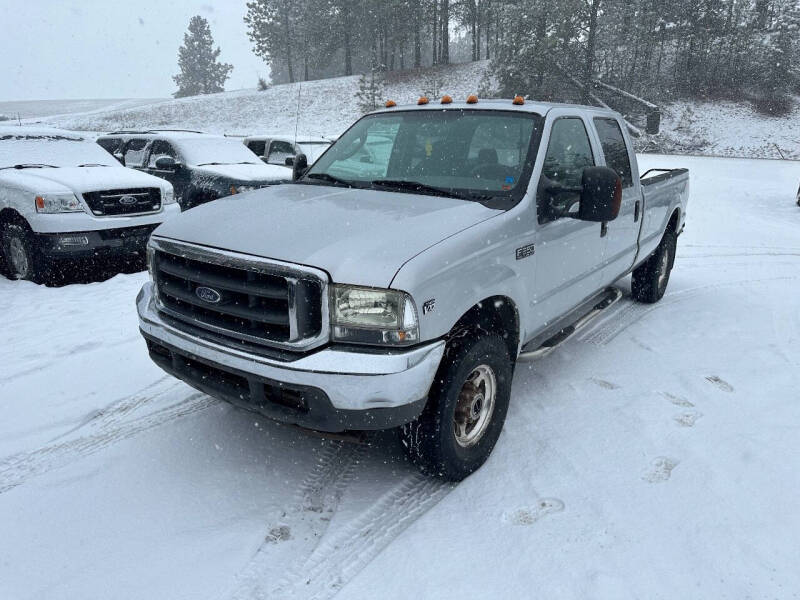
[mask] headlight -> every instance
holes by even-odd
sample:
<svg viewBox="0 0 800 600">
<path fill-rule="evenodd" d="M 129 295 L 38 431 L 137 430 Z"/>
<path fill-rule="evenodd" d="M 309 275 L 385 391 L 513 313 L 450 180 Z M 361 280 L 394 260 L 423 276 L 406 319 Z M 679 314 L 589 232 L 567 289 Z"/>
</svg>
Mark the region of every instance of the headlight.
<svg viewBox="0 0 800 600">
<path fill-rule="evenodd" d="M 162 205 L 166 205 L 175 203 L 175 197 L 173 187 L 169 186 L 164 189 L 162 197 Z"/>
<path fill-rule="evenodd" d="M 84 212 L 84 208 L 76 196 L 71 193 L 60 193 L 56 194 L 43 194 L 35 197 L 36 212 L 50 214 L 57 213 Z"/>
<path fill-rule="evenodd" d="M 339 285 L 331 285 L 330 291 L 332 338 L 337 341 L 381 345 L 407 345 L 419 341 L 419 330 L 415 305 L 409 295 L 399 291 Z"/>
</svg>

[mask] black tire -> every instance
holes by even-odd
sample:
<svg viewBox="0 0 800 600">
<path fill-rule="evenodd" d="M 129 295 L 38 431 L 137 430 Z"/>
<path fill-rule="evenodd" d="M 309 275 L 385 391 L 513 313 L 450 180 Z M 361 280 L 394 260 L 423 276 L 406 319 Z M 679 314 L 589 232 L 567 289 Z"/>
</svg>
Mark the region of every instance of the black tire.
<svg viewBox="0 0 800 600">
<path fill-rule="evenodd" d="M 666 232 L 655 252 L 641 265 L 633 271 L 631 291 L 634 299 L 644 303 L 655 303 L 662 298 L 666 290 L 674 263 L 677 245 L 677 236 L 672 232 Z"/>
<path fill-rule="evenodd" d="M 0 242 L 2 246 L 2 256 L 7 276 L 11 279 L 23 279 L 38 283 L 42 283 L 46 276 L 45 262 L 36 242 L 34 234 L 25 226 L 15 223 L 7 223 L 0 234 Z M 22 253 L 21 258 L 18 253 Z"/>
<path fill-rule="evenodd" d="M 499 334 L 482 335 L 476 334 L 460 339 L 459 343 L 448 347 L 429 394 L 427 405 L 420 417 L 401 428 L 401 441 L 408 456 L 424 473 L 453 481 L 461 481 L 482 466 L 489 456 L 501 432 L 509 405 L 513 370 L 506 343 Z M 458 441 L 455 429 L 456 408 L 464 409 L 464 402 L 458 403 L 467 384 L 467 379 L 477 371 L 489 368 L 495 379 L 494 409 L 489 413 L 483 433 L 467 448 Z"/>
</svg>

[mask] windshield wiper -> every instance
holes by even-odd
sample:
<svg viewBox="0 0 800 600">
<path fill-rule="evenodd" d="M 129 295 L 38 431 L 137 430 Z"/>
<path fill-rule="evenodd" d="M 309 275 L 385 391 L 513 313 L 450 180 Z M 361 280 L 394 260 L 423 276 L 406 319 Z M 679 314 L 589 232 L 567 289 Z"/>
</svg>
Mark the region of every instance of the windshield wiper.
<svg viewBox="0 0 800 600">
<path fill-rule="evenodd" d="M 355 187 L 352 182 L 333 176 L 327 173 L 311 173 L 306 175 L 303 179 L 310 179 L 328 182 L 336 185 L 340 185 L 350 187 Z"/>
<path fill-rule="evenodd" d="M 205 163 L 201 163 L 196 166 L 214 166 L 230 164 L 231 163 L 213 162 L 209 162 Z"/>
<path fill-rule="evenodd" d="M 374 186 L 392 188 L 403 191 L 409 191 L 427 194 L 437 195 L 466 200 L 471 200 L 472 198 L 445 188 L 441 188 L 414 181 L 402 180 L 390 180 L 384 179 L 382 180 L 374 180 L 370 183 Z"/>
<path fill-rule="evenodd" d="M 26 163 L 24 164 L 18 164 L 10 166 L 0 167 L 0 170 L 5 169 L 17 169 L 19 170 L 29 168 L 60 168 L 55 165 L 35 163 Z"/>
<path fill-rule="evenodd" d="M 81 164 L 77 166 L 79 167 L 106 167 L 110 165 L 108 165 L 97 163 L 84 163 L 86 164 Z"/>
</svg>

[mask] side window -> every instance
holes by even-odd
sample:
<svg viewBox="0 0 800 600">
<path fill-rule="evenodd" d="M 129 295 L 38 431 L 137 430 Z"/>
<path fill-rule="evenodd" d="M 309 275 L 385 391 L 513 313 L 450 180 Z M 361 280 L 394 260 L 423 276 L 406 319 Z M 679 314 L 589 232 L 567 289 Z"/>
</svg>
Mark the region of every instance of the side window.
<svg viewBox="0 0 800 600">
<path fill-rule="evenodd" d="M 128 144 L 124 151 L 123 164 L 127 167 L 139 168 L 144 166 L 145 152 L 149 140 L 145 139 L 132 139 Z"/>
<path fill-rule="evenodd" d="M 623 188 L 631 187 L 633 184 L 629 154 L 620 126 L 617 120 L 610 118 L 595 118 L 594 122 L 599 135 L 600 140 L 607 166 L 615 171 L 621 179 Z"/>
<path fill-rule="evenodd" d="M 286 158 L 295 156 L 295 152 L 292 144 L 285 141 L 273 141 L 270 145 L 268 158 L 267 162 L 270 164 L 284 165 Z"/>
<path fill-rule="evenodd" d="M 595 164 L 588 135 L 582 119 L 575 117 L 559 118 L 553 124 L 537 195 L 538 217 L 540 223 L 545 223 L 563 217 L 575 203 L 579 202 L 580 194 L 577 190 L 581 185 L 584 168 Z"/>
<path fill-rule="evenodd" d="M 120 150 L 123 140 L 119 138 L 107 138 L 97 140 L 98 145 L 99 145 L 121 162 L 122 162 L 122 156 Z"/>
<path fill-rule="evenodd" d="M 247 147 L 258 156 L 261 157 L 265 156 L 266 142 L 263 140 L 252 140 L 247 143 Z"/>
<path fill-rule="evenodd" d="M 155 168 L 156 160 L 161 157 L 167 156 L 177 160 L 177 155 L 173 147 L 166 140 L 155 140 L 152 144 L 148 161 L 148 168 Z"/>
</svg>

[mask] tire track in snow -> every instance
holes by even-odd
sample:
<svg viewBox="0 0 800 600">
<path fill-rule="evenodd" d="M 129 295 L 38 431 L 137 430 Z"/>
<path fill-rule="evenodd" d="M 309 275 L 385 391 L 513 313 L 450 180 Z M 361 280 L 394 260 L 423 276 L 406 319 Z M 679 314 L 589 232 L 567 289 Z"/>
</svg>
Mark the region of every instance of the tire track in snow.
<svg viewBox="0 0 800 600">
<path fill-rule="evenodd" d="M 606 345 L 624 331 L 654 310 L 688 299 L 710 290 L 748 284 L 800 279 L 800 277 L 786 276 L 769 278 L 744 280 L 710 284 L 679 290 L 664 297 L 660 302 L 653 304 L 640 304 L 628 297 L 624 305 L 608 315 L 593 327 L 586 330 L 578 339 L 596 345 Z"/>
<path fill-rule="evenodd" d="M 323 539 L 313 553 L 304 561 L 295 565 L 275 587 L 262 597 L 280 599 L 300 598 L 322 600 L 332 598 L 400 534 L 445 497 L 456 485 L 417 473 L 405 477 L 368 509 L 333 534 Z"/>
<path fill-rule="evenodd" d="M 20 485 L 29 479 L 70 464 L 75 461 L 100 451 L 110 446 L 174 420 L 205 409 L 217 403 L 217 400 L 198 392 L 190 393 L 174 403 L 137 418 L 126 420 L 122 418 L 135 408 L 166 394 L 172 390 L 169 389 L 149 398 L 138 396 L 132 398 L 130 402 L 123 401 L 118 404 L 116 412 L 105 413 L 97 420 L 93 419 L 89 421 L 98 425 L 94 432 L 43 447 L 32 451 L 20 453 L 6 458 L 0 462 L 0 495 Z"/>
<path fill-rule="evenodd" d="M 273 526 L 249 563 L 237 576 L 237 581 L 232 592 L 224 597 L 235 599 L 271 598 L 267 587 L 273 585 L 276 573 L 285 573 L 273 553 L 280 552 L 279 544 L 290 536 L 295 539 L 300 535 L 312 542 L 305 555 L 310 555 L 315 551 L 323 537 L 345 491 L 353 479 L 368 445 L 336 440 L 330 442 L 311 470 L 299 485 L 289 506 L 282 510 L 282 514 L 273 518 Z"/>
</svg>

